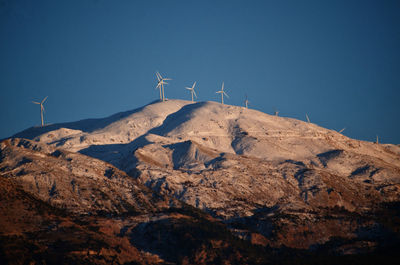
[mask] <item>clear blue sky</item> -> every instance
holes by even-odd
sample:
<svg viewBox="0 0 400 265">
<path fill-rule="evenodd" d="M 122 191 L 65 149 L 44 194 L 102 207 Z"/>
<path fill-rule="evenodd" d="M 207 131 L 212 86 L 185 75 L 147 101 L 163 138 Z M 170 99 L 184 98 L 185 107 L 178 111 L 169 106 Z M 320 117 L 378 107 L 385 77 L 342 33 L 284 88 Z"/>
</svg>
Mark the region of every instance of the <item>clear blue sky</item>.
<svg viewBox="0 0 400 265">
<path fill-rule="evenodd" d="M 327 128 L 339 130 L 346 126 L 344 134 L 353 138 L 372 141 L 378 136 L 382 142 L 400 144 L 400 1 L 369 0 L 301 1 L 175 1 L 47 0 L 0 0 L 0 139 L 40 123 L 39 106 L 32 104 L 32 100 L 38 101 L 47 96 L 45 119 L 47 123 L 74 121 L 86 118 L 98 118 L 143 106 L 157 98 L 155 70 L 173 79 L 166 88 L 167 98 L 190 99 L 190 93 L 183 88 L 197 81 L 199 101 L 219 100 L 217 92 L 223 80 L 230 98 L 225 100 L 227 104 L 243 105 L 244 95 L 249 95 L 250 107 L 272 114 L 276 107 L 280 115 L 304 120 L 307 112 L 312 122 Z"/>
</svg>

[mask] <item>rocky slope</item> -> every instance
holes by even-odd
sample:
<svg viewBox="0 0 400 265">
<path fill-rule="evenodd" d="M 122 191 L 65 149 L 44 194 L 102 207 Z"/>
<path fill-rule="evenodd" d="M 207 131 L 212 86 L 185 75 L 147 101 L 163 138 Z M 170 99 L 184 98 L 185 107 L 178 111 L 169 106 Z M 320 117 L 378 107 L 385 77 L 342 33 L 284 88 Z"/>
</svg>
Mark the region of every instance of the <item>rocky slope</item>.
<svg viewBox="0 0 400 265">
<path fill-rule="evenodd" d="M 254 254 L 256 248 L 250 244 L 233 237 L 225 226 L 211 217 L 188 206 L 171 197 L 158 195 L 121 171 L 105 162 L 79 154 L 61 150 L 27 140 L 16 138 L 0 142 L 0 264 L 177 264 L 198 264 L 215 263 L 219 260 L 235 263 L 266 263 L 266 256 Z"/>
<path fill-rule="evenodd" d="M 171 100 L 164 102 L 155 102 L 137 110 L 117 114 L 104 119 L 82 121 L 74 123 L 52 125 L 41 128 L 31 128 L 14 136 L 27 138 L 72 155 L 76 152 L 105 161 L 128 174 L 160 195 L 173 197 L 200 209 L 225 222 L 234 234 L 255 244 L 277 248 L 286 247 L 305 249 L 327 248 L 332 253 L 341 254 L 369 252 L 397 241 L 399 231 L 396 222 L 389 224 L 379 216 L 395 218 L 400 197 L 400 147 L 395 145 L 384 145 L 355 140 L 333 131 L 308 123 L 293 119 L 268 115 L 254 110 L 211 102 L 194 103 L 178 100 Z M 119 208 L 112 203 L 110 207 Z"/>
</svg>

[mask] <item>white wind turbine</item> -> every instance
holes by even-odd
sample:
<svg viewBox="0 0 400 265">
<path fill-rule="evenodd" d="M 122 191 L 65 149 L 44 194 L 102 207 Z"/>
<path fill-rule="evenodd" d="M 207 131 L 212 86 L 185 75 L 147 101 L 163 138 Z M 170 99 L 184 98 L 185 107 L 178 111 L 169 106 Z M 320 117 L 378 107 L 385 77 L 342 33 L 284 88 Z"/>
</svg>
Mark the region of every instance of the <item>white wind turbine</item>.
<svg viewBox="0 0 400 265">
<path fill-rule="evenodd" d="M 306 112 L 306 118 L 308 123 L 311 123 L 309 118 Z"/>
<path fill-rule="evenodd" d="M 44 109 L 43 103 L 45 102 L 48 96 L 47 96 L 40 102 L 38 102 L 32 101 L 32 103 L 40 105 L 41 122 L 41 124 L 42 128 L 44 125 L 44 121 L 43 114 L 45 110 Z"/>
<path fill-rule="evenodd" d="M 195 81 L 192 86 L 193 87 L 184 87 L 187 89 L 192 92 L 191 93 L 192 102 L 194 102 L 194 97 L 193 97 L 194 95 L 197 99 L 197 96 L 195 92 L 194 88 L 196 84 L 196 81 Z"/>
<path fill-rule="evenodd" d="M 158 78 L 158 83 L 156 87 L 156 89 L 159 88 L 160 92 L 160 100 L 165 101 L 164 89 L 164 85 L 168 84 L 168 83 L 164 81 L 171 80 L 173 79 L 168 78 L 163 78 L 159 72 L 156 72 L 157 80 Z"/>
<path fill-rule="evenodd" d="M 249 102 L 247 94 L 246 93 L 244 102 L 245 104 L 245 108 L 248 109 L 248 104 Z"/>
<path fill-rule="evenodd" d="M 221 103 L 224 104 L 223 97 L 224 95 L 229 98 L 229 97 L 225 91 L 224 90 L 224 83 L 223 81 L 221 90 L 216 92 L 217 93 L 221 94 Z"/>
</svg>

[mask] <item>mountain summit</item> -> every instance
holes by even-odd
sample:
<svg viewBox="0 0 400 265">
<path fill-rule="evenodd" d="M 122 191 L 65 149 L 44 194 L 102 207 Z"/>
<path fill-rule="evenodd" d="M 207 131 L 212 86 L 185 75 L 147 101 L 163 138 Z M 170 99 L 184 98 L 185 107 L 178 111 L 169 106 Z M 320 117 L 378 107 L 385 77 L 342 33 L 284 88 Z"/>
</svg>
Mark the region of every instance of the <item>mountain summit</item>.
<svg viewBox="0 0 400 265">
<path fill-rule="evenodd" d="M 95 119 L 31 128 L 12 136 L 16 138 L 27 138 L 49 147 L 72 153 L 76 152 L 109 163 L 151 189 L 157 195 L 170 197 L 197 208 L 222 221 L 233 234 L 254 244 L 274 248 L 288 247 L 295 249 L 322 249 L 328 253 L 343 254 L 361 253 L 374 251 L 398 241 L 398 224 L 394 225 L 384 217 L 397 215 L 400 198 L 400 146 L 388 144 L 379 144 L 351 139 L 337 132 L 323 128 L 315 124 L 294 119 L 269 115 L 255 110 L 211 102 L 194 102 L 178 100 L 170 100 L 163 102 L 155 102 L 135 110 L 116 114 L 104 119 Z"/>
</svg>

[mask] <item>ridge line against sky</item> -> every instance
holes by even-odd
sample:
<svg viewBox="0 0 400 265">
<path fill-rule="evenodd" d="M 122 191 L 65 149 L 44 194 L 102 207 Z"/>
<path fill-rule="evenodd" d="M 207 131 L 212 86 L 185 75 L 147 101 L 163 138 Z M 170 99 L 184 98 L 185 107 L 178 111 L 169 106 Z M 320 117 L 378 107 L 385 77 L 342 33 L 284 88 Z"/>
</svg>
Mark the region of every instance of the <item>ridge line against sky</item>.
<svg viewBox="0 0 400 265">
<path fill-rule="evenodd" d="M 381 143 L 400 144 L 400 108 L 398 102 L 400 92 L 400 1 L 343 0 L 333 1 L 156 1 L 110 1 L 106 0 L 64 1 L 0 0 L 0 138 L 8 137 L 29 127 L 40 124 L 40 108 L 32 103 L 49 96 L 45 104 L 45 123 L 58 123 L 110 116 L 115 113 L 140 107 L 159 98 L 155 71 L 172 79 L 165 88 L 166 97 L 189 100 L 191 96 L 185 88 L 196 82 L 197 101 L 221 101 L 217 93 L 223 81 L 230 97 L 223 103 L 242 106 L 247 93 L 251 108 L 271 114 L 278 109 L 279 115 L 305 120 L 306 112 L 312 122 L 326 128 L 338 130 L 346 128 L 343 134 L 356 139 L 374 141 L 377 134 Z"/>
</svg>

